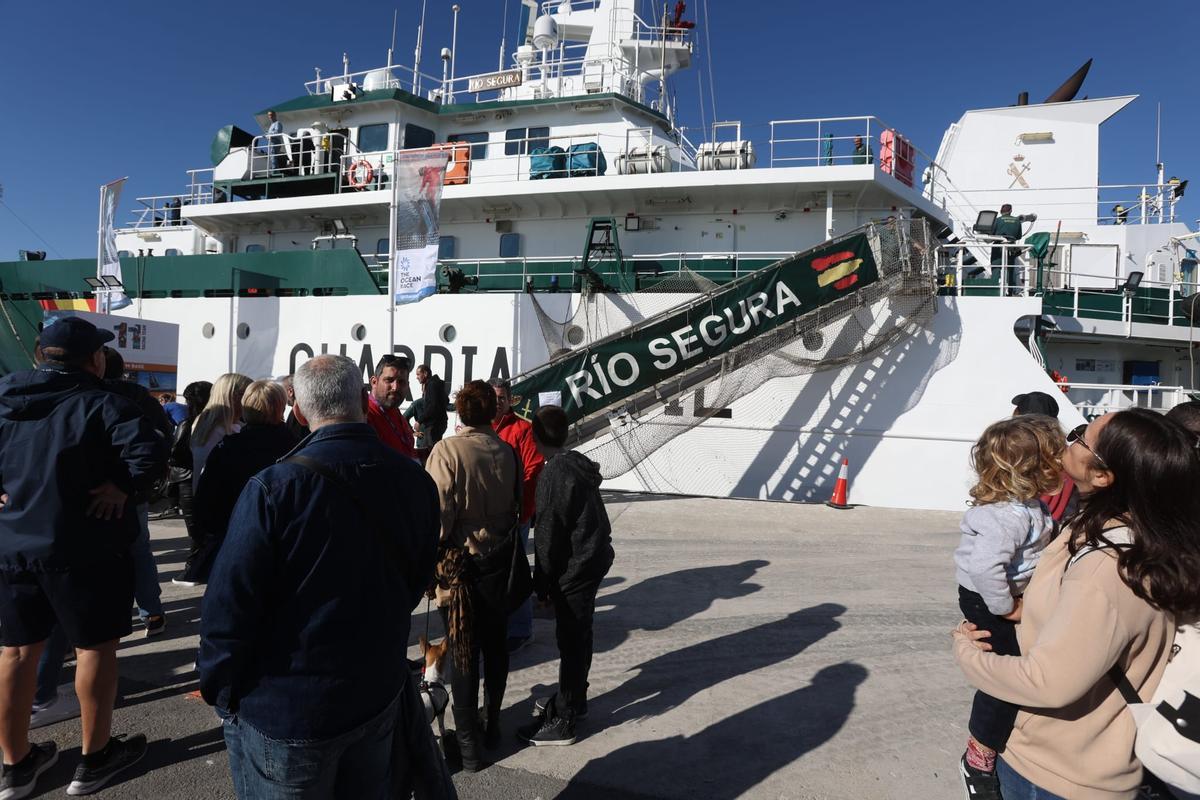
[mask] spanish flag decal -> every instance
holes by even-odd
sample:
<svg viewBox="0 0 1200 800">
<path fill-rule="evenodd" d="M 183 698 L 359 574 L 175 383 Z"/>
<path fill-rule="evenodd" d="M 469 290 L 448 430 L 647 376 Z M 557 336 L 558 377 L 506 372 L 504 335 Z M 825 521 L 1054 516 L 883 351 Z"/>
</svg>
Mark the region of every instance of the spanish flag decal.
<svg viewBox="0 0 1200 800">
<path fill-rule="evenodd" d="M 823 288 L 831 284 L 838 290 L 844 290 L 855 284 L 859 280 L 856 272 L 863 263 L 862 258 L 854 258 L 855 254 L 851 251 L 844 251 L 812 260 L 811 267 L 819 273 L 817 281 L 819 287 Z"/>
</svg>

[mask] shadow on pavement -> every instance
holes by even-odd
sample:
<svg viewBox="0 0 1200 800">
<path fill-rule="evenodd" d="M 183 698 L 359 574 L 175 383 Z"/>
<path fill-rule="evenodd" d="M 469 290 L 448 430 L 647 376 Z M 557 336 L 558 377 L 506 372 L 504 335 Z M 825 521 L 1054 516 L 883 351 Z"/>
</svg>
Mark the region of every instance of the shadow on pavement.
<svg viewBox="0 0 1200 800">
<path fill-rule="evenodd" d="M 686 702 L 690 697 L 730 679 L 780 663 L 794 656 L 839 628 L 837 618 L 847 610 L 841 604 L 826 603 L 794 612 L 781 619 L 698 643 L 657 657 L 631 668 L 637 675 L 609 692 L 595 697 L 590 701 L 591 725 L 602 727 L 642 717 L 659 715 Z"/>
<path fill-rule="evenodd" d="M 739 797 L 787 765 L 828 741 L 842 728 L 854 708 L 856 690 L 869 674 L 867 669 L 850 661 L 820 669 L 808 686 L 742 710 L 690 736 L 676 736 L 628 745 L 587 764 L 557 796 L 557 800 L 583 800 L 615 796 L 627 789 L 640 795 L 709 798 L 716 800 Z M 596 787 L 612 787 L 615 779 L 621 786 L 598 791 Z"/>
</svg>

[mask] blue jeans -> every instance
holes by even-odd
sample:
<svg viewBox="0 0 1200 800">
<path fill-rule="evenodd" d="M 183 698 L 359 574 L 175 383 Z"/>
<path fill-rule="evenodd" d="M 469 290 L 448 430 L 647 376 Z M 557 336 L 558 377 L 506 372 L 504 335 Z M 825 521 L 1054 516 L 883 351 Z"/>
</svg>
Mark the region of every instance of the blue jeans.
<svg viewBox="0 0 1200 800">
<path fill-rule="evenodd" d="M 223 729 L 235 791 L 240 800 L 387 800 L 392 779 L 392 750 L 398 703 L 397 697 L 382 713 L 350 732 L 326 740 L 279 740 L 270 738 L 234 715 L 224 719 Z"/>
<path fill-rule="evenodd" d="M 507 636 L 511 638 L 529 638 L 533 633 L 532 596 L 529 596 L 521 606 L 509 616 Z M 528 521 L 520 526 L 519 531 L 523 548 L 528 554 L 528 544 L 530 525 Z"/>
<path fill-rule="evenodd" d="M 1014 770 L 1000 756 L 997 760 L 997 772 L 1004 800 L 1065 800 L 1065 798 L 1034 785 Z"/>
<path fill-rule="evenodd" d="M 139 525 L 139 534 L 132 546 L 135 576 L 135 601 L 139 610 L 139 617 L 144 621 L 149 617 L 162 615 L 161 590 L 157 568 L 151 549 L 148 522 L 148 504 L 140 504 L 136 509 Z"/>
</svg>

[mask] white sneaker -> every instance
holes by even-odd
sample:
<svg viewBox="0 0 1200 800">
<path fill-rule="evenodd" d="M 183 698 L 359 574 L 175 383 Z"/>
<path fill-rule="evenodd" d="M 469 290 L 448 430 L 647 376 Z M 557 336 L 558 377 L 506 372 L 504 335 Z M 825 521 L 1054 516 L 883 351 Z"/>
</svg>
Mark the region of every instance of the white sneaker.
<svg viewBox="0 0 1200 800">
<path fill-rule="evenodd" d="M 176 577 L 171 580 L 172 584 L 185 587 L 192 588 L 198 587 L 199 583 L 195 581 L 191 581 Z"/>
</svg>

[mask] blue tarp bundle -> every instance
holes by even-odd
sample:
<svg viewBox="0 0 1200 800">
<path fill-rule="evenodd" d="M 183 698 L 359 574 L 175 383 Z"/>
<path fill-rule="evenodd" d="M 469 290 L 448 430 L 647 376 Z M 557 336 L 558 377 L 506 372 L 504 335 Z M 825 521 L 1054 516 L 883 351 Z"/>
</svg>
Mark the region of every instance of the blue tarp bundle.
<svg viewBox="0 0 1200 800">
<path fill-rule="evenodd" d="M 530 162 L 530 180 L 566 177 L 567 174 L 566 154 L 562 147 L 552 146 L 545 148 L 538 148 L 532 151 Z"/>
<path fill-rule="evenodd" d="M 568 151 L 568 162 L 570 177 L 605 175 L 607 167 L 605 156 L 596 143 L 592 142 L 572 144 Z"/>
</svg>

